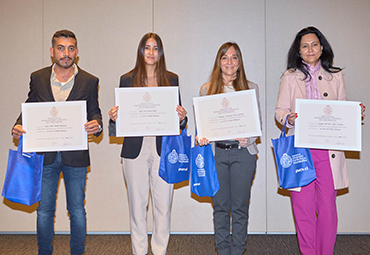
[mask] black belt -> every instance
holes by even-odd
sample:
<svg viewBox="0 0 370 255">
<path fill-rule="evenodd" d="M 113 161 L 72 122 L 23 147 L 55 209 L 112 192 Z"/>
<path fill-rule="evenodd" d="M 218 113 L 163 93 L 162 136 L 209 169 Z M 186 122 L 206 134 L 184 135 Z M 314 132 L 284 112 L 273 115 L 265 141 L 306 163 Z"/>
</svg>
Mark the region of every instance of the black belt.
<svg viewBox="0 0 370 255">
<path fill-rule="evenodd" d="M 239 144 L 233 143 L 234 144 L 222 143 L 216 142 L 216 147 L 218 147 L 222 149 L 229 150 L 233 148 L 240 148 Z"/>
</svg>

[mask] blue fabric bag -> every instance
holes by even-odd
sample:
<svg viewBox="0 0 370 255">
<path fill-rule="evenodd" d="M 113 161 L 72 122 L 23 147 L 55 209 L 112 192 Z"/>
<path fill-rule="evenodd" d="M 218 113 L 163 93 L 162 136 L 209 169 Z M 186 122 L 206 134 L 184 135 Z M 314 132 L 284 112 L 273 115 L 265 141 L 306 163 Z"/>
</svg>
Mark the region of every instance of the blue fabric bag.
<svg viewBox="0 0 370 255">
<path fill-rule="evenodd" d="M 19 139 L 18 150 L 13 150 L 9 149 L 8 165 L 2 193 L 3 197 L 13 202 L 20 203 L 29 206 L 39 201 L 41 196 L 41 188 L 43 167 L 44 155 L 38 155 L 34 152 L 30 153 L 22 153 L 22 137 Z"/>
<path fill-rule="evenodd" d="M 307 185 L 316 179 L 316 175 L 314 165 L 312 159 L 311 153 L 309 148 L 300 148 L 294 147 L 294 135 L 290 136 L 286 136 L 286 132 L 287 116 L 286 120 L 279 138 L 275 139 L 270 139 L 272 140 L 277 168 L 279 183 L 280 187 L 287 189 L 293 188 L 302 187 Z"/>
<path fill-rule="evenodd" d="M 174 183 L 178 183 L 184 181 L 189 180 L 189 164 L 191 144 L 191 136 L 187 136 L 187 132 L 185 128 L 180 135 L 174 136 L 163 136 L 162 139 L 161 156 L 160 161 L 159 172 L 159 176 L 165 181 L 170 184 Z"/>
<path fill-rule="evenodd" d="M 195 145 L 191 150 L 191 155 L 190 159 L 191 163 L 191 179 L 190 177 L 191 192 L 199 196 L 208 196 L 212 197 L 218 192 L 219 188 L 219 184 L 214 157 L 211 144 L 204 146 L 198 146 L 196 142 Z"/>
</svg>

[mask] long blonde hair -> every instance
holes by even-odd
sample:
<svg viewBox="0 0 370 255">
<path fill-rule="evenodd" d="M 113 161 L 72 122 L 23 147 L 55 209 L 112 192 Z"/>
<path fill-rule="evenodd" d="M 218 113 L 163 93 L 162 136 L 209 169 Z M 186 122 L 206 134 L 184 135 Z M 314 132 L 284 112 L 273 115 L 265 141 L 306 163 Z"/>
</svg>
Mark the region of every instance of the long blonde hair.
<svg viewBox="0 0 370 255">
<path fill-rule="evenodd" d="M 221 63 L 221 59 L 226 53 L 230 47 L 234 47 L 238 57 L 239 61 L 239 67 L 236 73 L 236 77 L 233 81 L 232 84 L 235 90 L 236 91 L 245 90 L 249 89 L 248 85 L 248 81 L 245 74 L 242 56 L 241 50 L 237 44 L 233 42 L 226 42 L 219 48 L 214 64 L 213 70 L 210 77 L 210 85 L 208 89 L 208 95 L 223 93 L 223 88 L 224 84 L 222 76 Z"/>
</svg>

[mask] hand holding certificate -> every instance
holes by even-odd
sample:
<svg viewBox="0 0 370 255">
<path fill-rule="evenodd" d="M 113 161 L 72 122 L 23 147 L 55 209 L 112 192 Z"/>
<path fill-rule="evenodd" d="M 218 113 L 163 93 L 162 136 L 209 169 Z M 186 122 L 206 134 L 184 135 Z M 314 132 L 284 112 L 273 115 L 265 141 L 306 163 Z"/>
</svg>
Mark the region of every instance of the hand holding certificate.
<svg viewBox="0 0 370 255">
<path fill-rule="evenodd" d="M 237 138 L 257 136 L 261 135 L 260 121 L 259 116 L 255 90 L 253 89 L 241 91 L 193 98 L 196 122 L 198 131 L 198 135 L 200 138 L 204 137 L 211 141 L 229 140 Z"/>
<path fill-rule="evenodd" d="M 135 88 L 131 87 L 127 88 L 116 88 L 115 91 L 116 103 L 119 107 L 118 113 L 118 117 L 116 121 L 116 136 L 146 136 L 169 135 L 179 135 L 179 118 L 176 111 L 176 108 L 179 103 L 178 87 L 169 87 L 139 87 Z"/>
<path fill-rule="evenodd" d="M 318 100 L 296 99 L 296 112 L 298 113 L 298 117 L 295 121 L 295 146 L 298 147 L 324 149 L 361 151 L 361 108 L 359 102 L 342 101 L 332 100 Z"/>
<path fill-rule="evenodd" d="M 22 136 L 24 136 L 23 145 L 23 151 L 28 152 L 66 151 L 75 150 L 87 150 L 87 133 L 85 132 L 84 125 L 86 121 L 86 101 L 67 101 L 65 102 L 50 102 L 28 103 L 22 103 L 22 120 L 23 128 L 28 132 Z"/>
</svg>

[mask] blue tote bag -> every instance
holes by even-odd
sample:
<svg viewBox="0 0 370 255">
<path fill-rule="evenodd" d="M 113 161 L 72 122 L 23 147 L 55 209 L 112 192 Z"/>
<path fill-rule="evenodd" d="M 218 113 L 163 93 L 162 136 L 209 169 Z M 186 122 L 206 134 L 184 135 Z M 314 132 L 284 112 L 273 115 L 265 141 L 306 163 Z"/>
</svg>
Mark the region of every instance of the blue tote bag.
<svg viewBox="0 0 370 255">
<path fill-rule="evenodd" d="M 20 203 L 29 206 L 39 201 L 41 196 L 41 187 L 43 167 L 44 155 L 38 155 L 34 152 L 30 153 L 22 153 L 22 141 L 23 137 L 19 138 L 18 150 L 13 150 L 9 149 L 8 165 L 2 193 L 3 197 L 13 202 Z"/>
<path fill-rule="evenodd" d="M 195 145 L 191 150 L 191 155 L 190 159 L 191 163 L 191 179 L 190 177 L 191 192 L 199 196 L 208 196 L 212 197 L 218 192 L 219 188 L 219 184 L 214 157 L 211 144 L 204 146 L 198 146 L 196 142 Z"/>
<path fill-rule="evenodd" d="M 163 136 L 162 139 L 161 155 L 159 169 L 159 176 L 165 181 L 170 184 L 174 183 L 178 183 L 184 181 L 189 180 L 189 164 L 191 144 L 191 136 L 187 136 L 187 132 L 185 128 L 180 135 L 174 136 Z"/>
<path fill-rule="evenodd" d="M 316 179 L 316 175 L 314 166 L 310 150 L 307 148 L 298 148 L 294 147 L 294 135 L 290 136 L 286 136 L 286 130 L 287 118 L 286 120 L 279 138 L 272 140 L 277 168 L 279 183 L 280 187 L 287 189 L 293 188 L 302 187 L 307 185 Z"/>
</svg>

